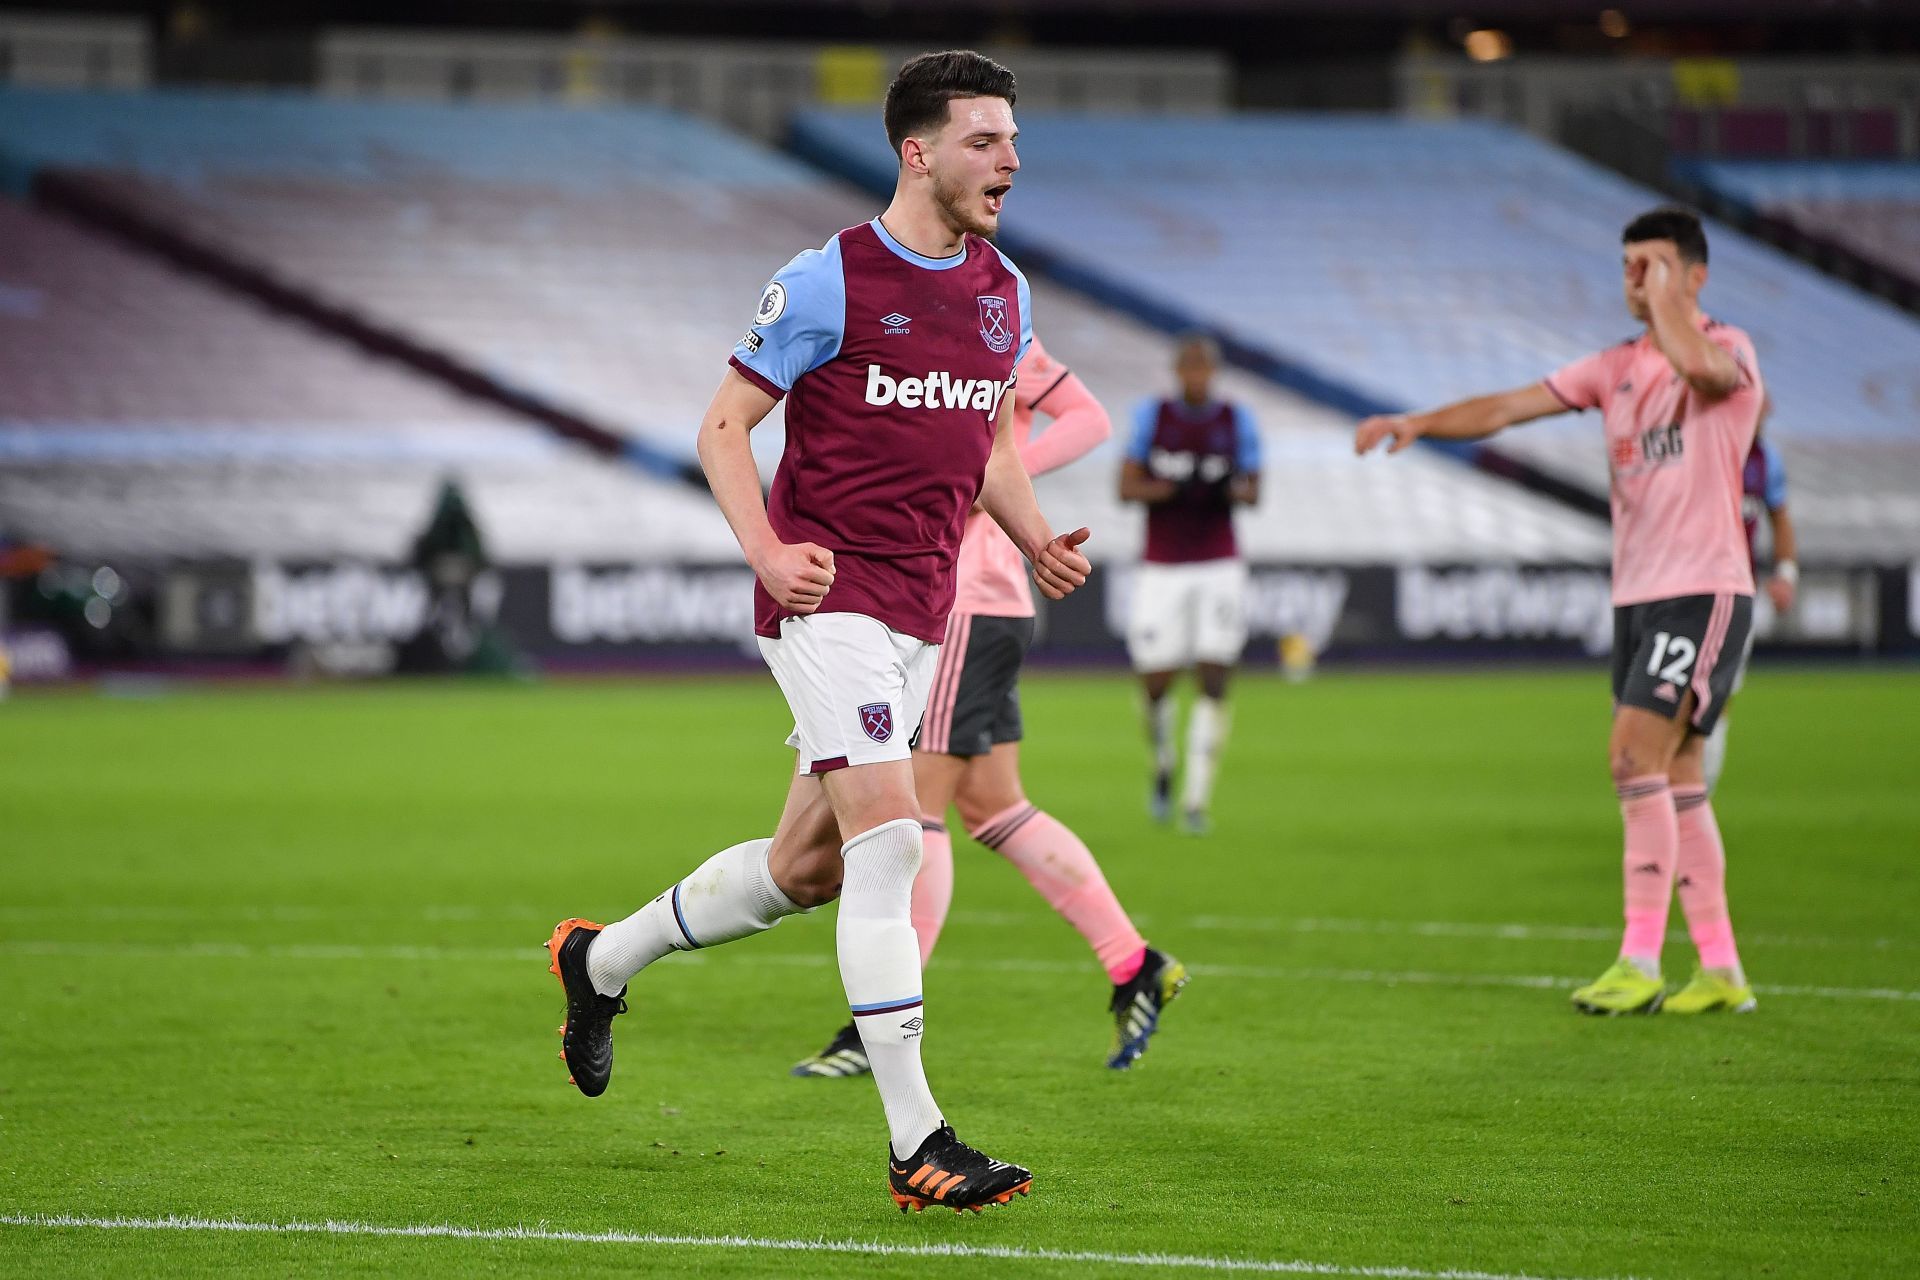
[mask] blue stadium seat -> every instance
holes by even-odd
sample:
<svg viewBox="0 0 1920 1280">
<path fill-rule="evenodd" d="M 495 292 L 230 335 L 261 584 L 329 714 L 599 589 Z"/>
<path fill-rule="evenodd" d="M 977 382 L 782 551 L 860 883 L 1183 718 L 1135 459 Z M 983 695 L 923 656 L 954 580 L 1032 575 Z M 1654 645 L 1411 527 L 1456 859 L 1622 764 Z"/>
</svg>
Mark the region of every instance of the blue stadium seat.
<svg viewBox="0 0 1920 1280">
<path fill-rule="evenodd" d="M 1659 197 L 1531 137 L 1493 124 L 1330 116 L 1151 119 L 1022 113 L 1022 171 L 1008 213 L 1009 245 L 1029 245 L 1078 278 L 1163 305 L 1268 353 L 1304 377 L 1345 388 L 1354 399 L 1412 408 L 1536 380 L 1565 362 L 1636 331 L 1621 305 L 1617 250 L 1620 228 Z M 1920 517 L 1902 497 L 1920 490 L 1920 322 L 1724 226 L 1713 225 L 1709 311 L 1753 334 L 1776 405 L 1771 429 L 1785 447 L 1812 547 L 1837 554 L 1920 549 Z M 863 112 L 815 112 L 795 121 L 796 148 L 870 182 L 886 180 L 892 165 Z M 1503 447 L 1600 490 L 1607 481 L 1591 415 L 1544 424 L 1502 437 Z"/>
</svg>

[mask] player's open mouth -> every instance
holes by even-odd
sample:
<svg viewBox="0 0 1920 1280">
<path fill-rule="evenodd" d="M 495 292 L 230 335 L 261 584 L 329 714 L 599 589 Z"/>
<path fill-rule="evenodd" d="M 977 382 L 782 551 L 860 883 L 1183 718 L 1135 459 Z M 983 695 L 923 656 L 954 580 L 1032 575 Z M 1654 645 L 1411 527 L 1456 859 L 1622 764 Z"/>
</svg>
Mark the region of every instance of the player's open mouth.
<svg viewBox="0 0 1920 1280">
<path fill-rule="evenodd" d="M 1011 183 L 1007 183 L 988 188 L 984 193 L 989 210 L 997 215 L 1001 210 L 1004 199 L 1011 187 Z"/>
</svg>

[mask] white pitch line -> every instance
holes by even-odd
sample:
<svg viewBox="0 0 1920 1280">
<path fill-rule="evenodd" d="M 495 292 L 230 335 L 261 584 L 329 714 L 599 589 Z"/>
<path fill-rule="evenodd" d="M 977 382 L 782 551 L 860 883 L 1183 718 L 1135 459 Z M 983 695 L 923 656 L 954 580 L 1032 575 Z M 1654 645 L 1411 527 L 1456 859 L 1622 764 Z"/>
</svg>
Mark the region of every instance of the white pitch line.
<svg viewBox="0 0 1920 1280">
<path fill-rule="evenodd" d="M 196 922 L 280 923 L 382 920 L 461 922 L 544 920 L 550 915 L 539 907 L 524 904 L 485 908 L 467 904 L 436 904 L 373 908 L 322 907 L 282 904 L 198 908 L 132 904 L 95 904 L 78 911 L 68 906 L 0 906 L 0 921 L 28 923 L 53 919 L 69 923 Z M 1152 912 L 1134 915 L 1136 923 L 1206 931 L 1428 937 L 1524 942 L 1613 942 L 1619 937 L 1619 926 L 1583 926 L 1531 922 L 1413 921 L 1386 919 L 1210 915 L 1156 917 Z M 1920 946 L 1920 937 L 1852 937 L 1742 932 L 1741 942 L 1749 946 L 1825 948 L 1906 949 Z M 951 912 L 948 923 L 967 927 L 1026 928 L 1041 926 L 1055 918 L 1048 912 L 961 910 Z M 1667 934 L 1670 941 L 1686 942 L 1685 930 L 1675 929 Z"/>
<path fill-rule="evenodd" d="M 493 961 L 525 964 L 542 954 L 537 947 L 442 947 L 430 945 L 366 946 L 349 944 L 129 943 L 50 940 L 0 940 L 0 955 L 115 958 L 266 959 L 370 961 Z M 1260 966 L 1197 963 L 1188 967 L 1195 975 L 1269 981 L 1315 981 L 1387 986 L 1406 985 L 1572 989 L 1589 980 L 1578 976 Z M 1754 984 L 1756 995 L 1920 1002 L 1920 991 L 1890 988 Z M 1013 958 L 986 962 L 942 958 L 941 967 L 977 972 L 1088 974 L 1090 963 Z M 725 953 L 725 963 L 808 968 L 830 967 L 838 963 L 831 953 Z M 673 953 L 664 962 L 678 965 L 707 963 L 711 957 L 694 953 Z"/>
<path fill-rule="evenodd" d="M 1513 922 L 1408 921 L 1325 918 L 1248 917 L 1200 915 L 1182 921 L 1187 927 L 1201 930 L 1377 935 L 1531 941 L 1615 942 L 1620 934 L 1619 926 L 1576 926 Z M 1851 947 L 1883 949 L 1913 946 L 1914 939 L 1753 934 L 1742 932 L 1740 941 L 1751 946 L 1808 947 L 1812 948 Z M 1670 941 L 1685 942 L 1688 935 L 1682 930 L 1672 930 L 1667 936 Z M 957 920 L 961 913 L 956 912 L 949 918 Z"/>
<path fill-rule="evenodd" d="M 1300 1260 L 1278 1260 L 1192 1255 L 1107 1252 L 950 1243 L 906 1244 L 872 1241 L 689 1235 L 611 1230 L 588 1232 L 529 1227 L 481 1228 L 441 1224 L 393 1226 L 337 1220 L 277 1223 L 171 1215 L 163 1218 L 99 1217 L 65 1214 L 0 1214 L 0 1225 L 36 1228 L 368 1236 L 394 1238 L 548 1242 L 864 1255 L 885 1257 L 978 1259 L 1071 1263 L 1166 1269 L 1352 1277 L 1368 1280 L 1573 1280 L 1528 1274 L 1459 1269 L 1432 1270 L 1400 1266 L 1347 1265 Z"/>
</svg>

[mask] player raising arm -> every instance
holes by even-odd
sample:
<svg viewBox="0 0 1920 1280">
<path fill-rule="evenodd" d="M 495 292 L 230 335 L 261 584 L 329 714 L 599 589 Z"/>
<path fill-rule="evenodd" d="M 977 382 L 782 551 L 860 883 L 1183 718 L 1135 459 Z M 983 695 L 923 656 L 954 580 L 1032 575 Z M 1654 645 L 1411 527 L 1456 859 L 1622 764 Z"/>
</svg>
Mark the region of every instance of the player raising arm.
<svg viewBox="0 0 1920 1280">
<path fill-rule="evenodd" d="M 1750 629 L 1754 585 L 1741 513 L 1742 468 L 1754 438 L 1765 393 L 1751 342 L 1742 331 L 1710 320 L 1697 306 L 1708 273 L 1706 236 L 1696 215 L 1681 209 L 1658 209 L 1633 220 L 1623 232 L 1623 290 L 1628 311 L 1646 327 L 1639 336 L 1575 362 L 1538 383 L 1421 413 L 1368 418 L 1356 428 L 1356 451 L 1363 454 L 1387 440 L 1395 453 L 1423 437 L 1466 441 L 1557 412 L 1601 409 L 1611 482 L 1614 623 L 1613 688 L 1615 707 L 1608 755 L 1625 825 L 1624 886 L 1626 926 L 1619 958 L 1598 981 L 1573 992 L 1575 1007 L 1591 1013 L 1749 1011 L 1756 1004 L 1740 965 L 1727 907 L 1724 850 L 1705 784 L 1704 747 L 1724 709 Z M 1675 876 L 1701 968 L 1670 1000 L 1660 974 L 1660 955 Z"/>
</svg>

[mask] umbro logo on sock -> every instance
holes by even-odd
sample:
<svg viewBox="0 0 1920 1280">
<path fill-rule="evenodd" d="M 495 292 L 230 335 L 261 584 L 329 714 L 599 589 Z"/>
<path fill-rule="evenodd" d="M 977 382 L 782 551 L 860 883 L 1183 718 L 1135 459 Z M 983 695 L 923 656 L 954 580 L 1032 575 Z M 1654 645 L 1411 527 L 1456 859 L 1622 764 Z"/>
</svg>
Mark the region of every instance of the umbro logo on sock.
<svg viewBox="0 0 1920 1280">
<path fill-rule="evenodd" d="M 1647 863 L 1638 865 L 1634 869 L 1635 874 L 1655 874 L 1659 873 L 1660 869 L 1659 865 L 1655 863 Z"/>
<path fill-rule="evenodd" d="M 914 1016 L 901 1024 L 900 1029 L 911 1038 L 919 1035 L 923 1029 L 923 1019 Z"/>
</svg>

